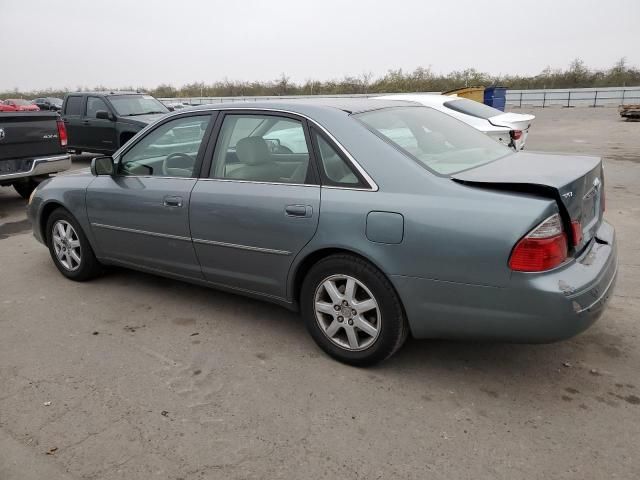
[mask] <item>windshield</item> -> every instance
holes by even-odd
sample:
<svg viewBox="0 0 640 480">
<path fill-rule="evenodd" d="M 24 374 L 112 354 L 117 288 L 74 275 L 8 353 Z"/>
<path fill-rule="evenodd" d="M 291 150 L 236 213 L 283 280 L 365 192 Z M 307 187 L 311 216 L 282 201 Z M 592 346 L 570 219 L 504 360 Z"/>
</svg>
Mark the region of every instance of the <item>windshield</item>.
<svg viewBox="0 0 640 480">
<path fill-rule="evenodd" d="M 116 95 L 107 97 L 119 116 L 130 116 L 159 113 L 166 113 L 170 111 L 159 101 L 150 95 Z"/>
<path fill-rule="evenodd" d="M 449 175 L 487 163 L 510 154 L 511 150 L 464 123 L 436 110 L 425 107 L 395 107 L 361 113 L 355 116 L 375 133 L 390 142 L 419 163 L 438 174 Z"/>
<path fill-rule="evenodd" d="M 486 119 L 503 114 L 504 112 L 484 104 L 471 100 L 463 98 L 445 102 L 444 106 L 458 112 L 479 118 Z"/>
</svg>

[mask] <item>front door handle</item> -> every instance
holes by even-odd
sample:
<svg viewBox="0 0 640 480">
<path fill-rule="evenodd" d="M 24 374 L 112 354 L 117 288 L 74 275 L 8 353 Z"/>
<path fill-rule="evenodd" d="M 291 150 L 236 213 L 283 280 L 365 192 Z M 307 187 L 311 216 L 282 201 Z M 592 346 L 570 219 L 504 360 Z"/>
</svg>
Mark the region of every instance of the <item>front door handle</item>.
<svg viewBox="0 0 640 480">
<path fill-rule="evenodd" d="M 289 205 L 285 207 L 285 215 L 293 217 L 311 217 L 313 212 L 313 208 L 308 205 Z"/>
<path fill-rule="evenodd" d="M 163 206 L 168 207 L 182 207 L 183 205 L 183 198 L 178 196 L 165 196 L 163 200 Z"/>
</svg>

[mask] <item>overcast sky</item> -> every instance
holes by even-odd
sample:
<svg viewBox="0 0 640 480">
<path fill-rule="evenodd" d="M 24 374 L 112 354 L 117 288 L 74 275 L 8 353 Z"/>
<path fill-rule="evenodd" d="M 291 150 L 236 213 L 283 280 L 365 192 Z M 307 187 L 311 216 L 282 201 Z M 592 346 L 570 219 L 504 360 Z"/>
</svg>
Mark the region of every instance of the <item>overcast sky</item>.
<svg viewBox="0 0 640 480">
<path fill-rule="evenodd" d="M 552 68 L 565 68 L 574 57 L 581 57 L 589 67 L 606 68 L 625 55 L 629 63 L 640 67 L 640 0 L 431 1 L 421 0 L 352 1 L 342 0 L 223 0 L 91 0 L 0 0 L 0 90 L 17 88 L 24 90 L 52 87 L 154 87 L 164 82 L 177 86 L 198 81 L 209 83 L 226 78 L 234 80 L 273 80 L 283 72 L 295 81 L 337 78 L 371 72 L 375 77 L 395 68 L 411 70 L 419 66 L 429 67 L 438 74 L 472 67 L 490 73 L 537 74 L 549 64 Z"/>
</svg>

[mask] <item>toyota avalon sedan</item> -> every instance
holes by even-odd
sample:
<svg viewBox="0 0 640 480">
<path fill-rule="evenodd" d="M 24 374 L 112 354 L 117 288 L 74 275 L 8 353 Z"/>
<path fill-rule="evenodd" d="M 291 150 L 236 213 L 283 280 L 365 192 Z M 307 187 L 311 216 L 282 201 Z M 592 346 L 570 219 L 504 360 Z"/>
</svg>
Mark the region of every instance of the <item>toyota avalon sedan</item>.
<svg viewBox="0 0 640 480">
<path fill-rule="evenodd" d="M 352 365 L 367 365 L 386 359 L 399 349 L 409 333 L 418 338 L 483 339 L 517 342 L 547 342 L 568 338 L 588 328 L 601 314 L 617 277 L 615 230 L 603 218 L 605 203 L 602 161 L 595 157 L 515 152 L 450 116 L 412 102 L 356 99 L 322 101 L 264 102 L 211 105 L 170 114 L 144 129 L 112 156 L 94 158 L 90 171 L 58 176 L 41 184 L 30 198 L 28 211 L 36 238 L 48 247 L 55 266 L 69 280 L 84 281 L 99 275 L 103 265 L 118 265 L 267 300 L 300 312 L 313 339 L 327 354 Z"/>
<path fill-rule="evenodd" d="M 497 141 L 512 148 L 517 151 L 524 149 L 529 131 L 535 117 L 534 115 L 500 111 L 493 107 L 465 98 L 455 96 L 432 94 L 394 94 L 376 98 L 414 101 L 447 114 L 468 124 Z"/>
</svg>

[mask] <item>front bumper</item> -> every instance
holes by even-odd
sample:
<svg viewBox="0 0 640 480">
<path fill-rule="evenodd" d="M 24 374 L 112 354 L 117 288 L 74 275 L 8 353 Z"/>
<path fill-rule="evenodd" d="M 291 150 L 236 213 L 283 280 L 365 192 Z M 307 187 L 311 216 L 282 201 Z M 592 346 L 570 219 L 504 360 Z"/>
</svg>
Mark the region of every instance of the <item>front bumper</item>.
<svg viewBox="0 0 640 480">
<path fill-rule="evenodd" d="M 61 171 L 68 170 L 72 165 L 70 156 L 67 154 L 61 154 L 59 155 L 35 158 L 31 162 L 30 167 L 20 171 L 10 173 L 0 174 L 0 183 L 4 184 L 13 182 L 15 180 L 31 177 L 44 176 L 52 173 L 56 173 Z"/>
<path fill-rule="evenodd" d="M 548 272 L 534 274 L 514 272 L 508 285 L 504 287 L 481 286 L 402 276 L 392 276 L 392 280 L 403 302 L 413 336 L 420 338 L 441 338 L 507 341 L 527 343 L 545 343 L 569 338 L 585 330 L 599 318 L 614 289 L 617 273 L 617 250 L 614 228 L 604 221 L 597 232 L 594 240 L 580 257 L 564 266 Z"/>
</svg>

